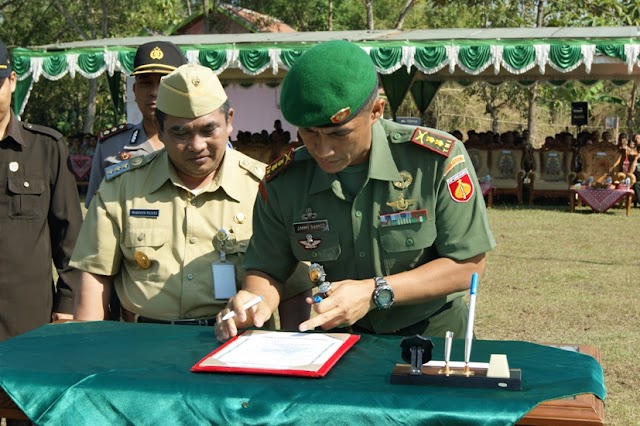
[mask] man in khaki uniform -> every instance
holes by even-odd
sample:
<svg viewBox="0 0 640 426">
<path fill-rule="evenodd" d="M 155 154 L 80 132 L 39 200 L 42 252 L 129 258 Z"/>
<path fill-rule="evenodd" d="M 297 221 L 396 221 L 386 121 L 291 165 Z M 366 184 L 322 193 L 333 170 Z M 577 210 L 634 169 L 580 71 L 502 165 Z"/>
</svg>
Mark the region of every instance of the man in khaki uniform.
<svg viewBox="0 0 640 426">
<path fill-rule="evenodd" d="M 210 69 L 197 65 L 183 65 L 161 80 L 157 101 L 156 124 L 165 148 L 143 157 L 135 157 L 109 167 L 89 209 L 72 257 L 71 265 L 83 271 L 81 286 L 76 305 L 75 318 L 83 320 L 106 319 L 110 288 L 114 284 L 122 305 L 122 317 L 124 321 L 208 325 L 239 287 L 245 273 L 239 268 L 252 233 L 252 209 L 258 189 L 258 182 L 264 173 L 264 165 L 227 146 L 234 112 L 218 79 Z M 298 293 L 308 286 L 308 280 L 302 278 L 292 294 Z"/>
<path fill-rule="evenodd" d="M 282 86 L 280 106 L 284 117 L 299 128 L 299 134 L 305 145 L 269 165 L 254 210 L 254 233 L 243 264 L 248 273 L 242 291 L 229 302 L 228 309 L 236 312 L 236 317 L 222 322 L 225 310 L 219 314 L 216 335 L 221 342 L 237 334 L 237 326 L 262 325 L 272 314 L 287 286 L 284 280 L 299 261 L 315 262 L 322 266 L 331 285 L 319 287 L 326 297 L 307 301 L 314 304 L 315 316 L 299 325 L 299 330 L 328 329 L 352 325 L 353 331 L 364 333 L 441 336 L 452 330 L 458 338 L 464 336 L 468 312 L 463 296 L 468 291 L 473 273 L 483 273 L 486 253 L 496 245 L 489 229 L 485 206 L 475 173 L 463 144 L 447 133 L 432 129 L 398 124 L 382 119 L 384 100 L 379 98 L 376 69 L 363 48 L 345 41 L 333 41 L 317 45 L 303 54 L 288 72 Z M 257 294 L 263 295 L 267 301 L 245 311 L 242 306 Z"/>
</svg>

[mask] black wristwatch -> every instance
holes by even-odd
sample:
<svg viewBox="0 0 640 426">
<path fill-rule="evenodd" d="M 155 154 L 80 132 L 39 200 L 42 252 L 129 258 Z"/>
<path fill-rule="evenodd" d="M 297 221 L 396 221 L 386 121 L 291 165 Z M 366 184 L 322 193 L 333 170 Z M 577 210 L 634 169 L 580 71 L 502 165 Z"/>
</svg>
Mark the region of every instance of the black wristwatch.
<svg viewBox="0 0 640 426">
<path fill-rule="evenodd" d="M 375 277 L 374 279 L 376 286 L 372 297 L 374 303 L 378 309 L 387 309 L 391 307 L 394 302 L 394 292 L 387 282 L 383 277 Z"/>
</svg>

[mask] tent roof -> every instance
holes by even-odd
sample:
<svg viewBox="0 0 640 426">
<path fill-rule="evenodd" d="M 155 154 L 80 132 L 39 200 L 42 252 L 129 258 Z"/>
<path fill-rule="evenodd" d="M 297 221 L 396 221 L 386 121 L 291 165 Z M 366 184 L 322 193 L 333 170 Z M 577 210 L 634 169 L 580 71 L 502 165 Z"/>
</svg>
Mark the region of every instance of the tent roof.
<svg viewBox="0 0 640 426">
<path fill-rule="evenodd" d="M 640 29 L 636 27 L 618 27 L 560 28 L 554 27 L 532 28 L 498 28 L 476 29 L 465 28 L 453 29 L 431 29 L 398 31 L 392 30 L 356 31 L 308 32 L 225 34 L 212 34 L 115 38 L 43 45 L 32 47 L 36 50 L 57 51 L 102 47 L 134 47 L 153 40 L 169 40 L 180 46 L 210 45 L 285 44 L 309 43 L 314 44 L 330 40 L 343 39 L 358 43 L 373 42 L 402 42 L 406 43 L 425 42 L 452 42 L 468 40 L 478 41 L 523 40 L 527 41 L 544 40 L 555 41 L 565 39 L 580 42 L 588 42 L 595 39 L 639 39 Z"/>
<path fill-rule="evenodd" d="M 640 79 L 640 27 L 550 28 L 513 28 L 350 31 L 217 34 L 119 38 L 61 43 L 14 49 L 12 53 L 13 66 L 24 89 L 16 96 L 16 104 L 24 108 L 32 84 L 42 78 L 56 80 L 68 74 L 74 78 L 77 73 L 86 78 L 96 78 L 105 73 L 112 77 L 116 72 L 131 73 L 136 46 L 155 40 L 169 40 L 180 46 L 190 63 L 199 63 L 213 69 L 223 82 L 258 82 L 278 84 L 284 77 L 288 69 L 309 47 L 328 40 L 343 39 L 352 41 L 368 52 L 382 79 L 385 91 L 405 94 L 417 80 L 426 81 L 434 87 L 444 81 L 453 80 L 463 83 L 479 80 L 498 82 L 515 79 L 525 85 L 537 80 L 603 80 L 626 81 Z"/>
</svg>

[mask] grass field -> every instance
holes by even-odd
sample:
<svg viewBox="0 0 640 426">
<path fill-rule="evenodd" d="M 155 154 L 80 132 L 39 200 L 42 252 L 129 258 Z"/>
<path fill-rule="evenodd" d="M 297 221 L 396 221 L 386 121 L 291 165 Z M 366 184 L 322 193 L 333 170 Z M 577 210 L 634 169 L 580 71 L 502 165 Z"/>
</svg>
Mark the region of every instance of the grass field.
<svg viewBox="0 0 640 426">
<path fill-rule="evenodd" d="M 638 351 L 640 347 L 640 281 L 638 247 L 635 237 L 640 235 L 640 208 L 633 209 L 630 216 L 626 218 L 624 209 L 616 208 L 597 215 L 585 206 L 570 214 L 566 204 L 525 207 L 497 203 L 489 213 L 489 219 L 498 247 L 488 254 L 486 272 L 479 286 L 477 304 L 476 334 L 480 339 L 519 340 L 543 343 L 568 343 L 593 345 L 600 349 L 608 394 L 605 404 L 606 424 L 623 426 L 640 424 L 639 374 L 636 369 Z"/>
</svg>

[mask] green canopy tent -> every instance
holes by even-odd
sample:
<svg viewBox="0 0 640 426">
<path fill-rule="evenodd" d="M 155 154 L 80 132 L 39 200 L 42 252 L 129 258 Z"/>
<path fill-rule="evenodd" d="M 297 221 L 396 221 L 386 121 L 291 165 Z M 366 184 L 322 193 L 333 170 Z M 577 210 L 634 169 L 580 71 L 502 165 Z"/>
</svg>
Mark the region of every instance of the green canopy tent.
<svg viewBox="0 0 640 426">
<path fill-rule="evenodd" d="M 589 28 L 517 28 L 357 31 L 188 35 L 164 37 L 141 37 L 84 41 L 13 49 L 13 62 L 19 81 L 14 97 L 14 109 L 18 115 L 24 110 L 31 87 L 41 79 L 57 80 L 67 75 L 94 78 L 106 74 L 109 79 L 119 78 L 119 73 L 131 73 L 136 46 L 154 39 L 169 40 L 180 46 L 189 61 L 210 67 L 218 74 L 222 82 L 261 82 L 274 85 L 281 81 L 289 67 L 310 47 L 327 40 L 344 39 L 354 42 L 367 51 L 376 67 L 394 115 L 409 91 L 422 113 L 427 108 L 442 83 L 446 81 L 470 82 L 481 80 L 497 83 L 507 80 L 515 80 L 527 85 L 536 80 L 560 81 L 573 80 L 612 80 L 620 83 L 638 79 L 640 75 L 640 36 L 637 27 L 593 27 Z M 118 84 L 110 84 L 112 95 L 117 96 Z"/>
</svg>

